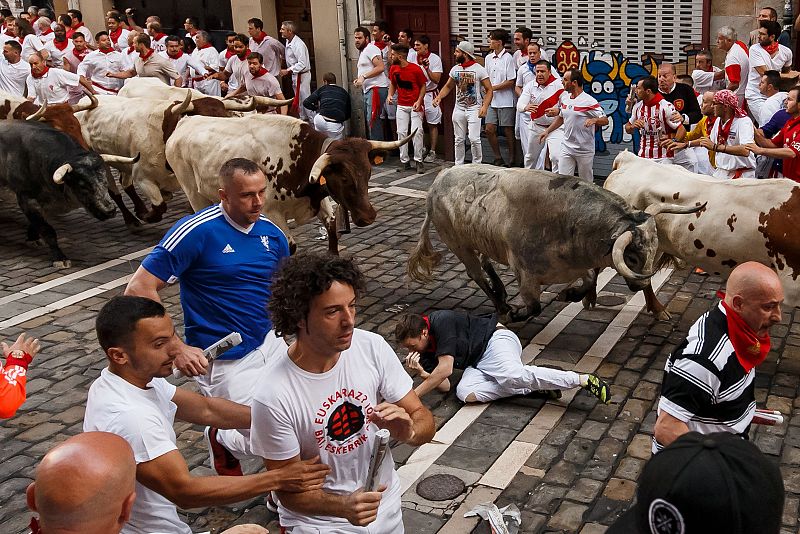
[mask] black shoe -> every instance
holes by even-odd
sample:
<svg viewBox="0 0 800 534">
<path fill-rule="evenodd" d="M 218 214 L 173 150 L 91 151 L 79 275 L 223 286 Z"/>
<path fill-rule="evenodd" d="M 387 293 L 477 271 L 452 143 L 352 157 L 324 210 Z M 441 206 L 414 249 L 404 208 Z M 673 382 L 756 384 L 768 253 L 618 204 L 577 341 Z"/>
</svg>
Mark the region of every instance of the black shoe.
<svg viewBox="0 0 800 534">
<path fill-rule="evenodd" d="M 423 162 L 419 161 L 417 161 L 416 164 L 416 173 L 419 174 L 424 174 L 424 166 Z"/>
<path fill-rule="evenodd" d="M 506 162 L 501 158 L 495 158 L 492 164 L 496 166 L 507 166 Z"/>
<path fill-rule="evenodd" d="M 396 172 L 402 172 L 407 171 L 412 169 L 412 166 L 410 161 L 408 161 L 403 164 L 401 168 L 396 169 Z"/>
</svg>

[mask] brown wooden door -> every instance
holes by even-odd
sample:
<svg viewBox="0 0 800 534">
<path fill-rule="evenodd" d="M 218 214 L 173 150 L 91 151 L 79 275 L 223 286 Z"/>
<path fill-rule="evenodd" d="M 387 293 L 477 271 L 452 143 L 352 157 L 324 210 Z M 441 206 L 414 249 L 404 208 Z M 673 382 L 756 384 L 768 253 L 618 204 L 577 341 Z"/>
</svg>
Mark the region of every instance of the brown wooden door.
<svg viewBox="0 0 800 534">
<path fill-rule="evenodd" d="M 283 0 L 276 3 L 277 28 L 273 29 L 265 29 L 269 34 L 280 39 L 279 29 L 282 21 L 286 20 L 290 20 L 294 22 L 297 28 L 297 35 L 301 38 L 308 48 L 311 64 L 311 90 L 313 91 L 316 87 L 315 53 L 313 37 L 310 0 Z M 295 89 L 291 87 L 291 77 L 284 77 L 282 81 L 289 86 L 283 86 L 284 91 L 284 95 L 293 94 Z"/>
<path fill-rule="evenodd" d="M 438 2 L 427 0 L 383 0 L 382 5 L 382 15 L 389 25 L 389 32 L 394 42 L 399 31 L 408 28 L 417 36 L 424 34 L 428 35 L 431 40 L 430 50 L 440 56 L 447 53 L 446 47 L 441 41 L 439 18 L 439 9 Z"/>
</svg>

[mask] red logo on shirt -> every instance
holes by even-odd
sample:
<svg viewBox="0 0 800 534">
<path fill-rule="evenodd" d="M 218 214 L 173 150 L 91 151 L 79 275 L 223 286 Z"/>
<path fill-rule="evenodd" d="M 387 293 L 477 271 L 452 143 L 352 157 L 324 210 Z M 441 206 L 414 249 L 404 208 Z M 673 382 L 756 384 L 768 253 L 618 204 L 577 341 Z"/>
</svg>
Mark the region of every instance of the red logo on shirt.
<svg viewBox="0 0 800 534">
<path fill-rule="evenodd" d="M 676 99 L 673 103 L 673 105 L 677 111 L 683 111 L 685 104 L 684 100 L 682 99 Z"/>
<path fill-rule="evenodd" d="M 359 432 L 364 427 L 365 418 L 361 407 L 348 402 L 344 402 L 331 412 L 327 422 L 326 428 L 328 436 L 332 439 L 340 442 L 345 441 L 350 437 Z"/>
<path fill-rule="evenodd" d="M 366 425 L 369 417 L 374 410 L 368 396 L 359 390 L 343 388 L 326 398 L 315 414 L 315 439 L 320 450 L 324 450 L 331 454 L 341 455 L 351 452 L 367 442 Z"/>
</svg>

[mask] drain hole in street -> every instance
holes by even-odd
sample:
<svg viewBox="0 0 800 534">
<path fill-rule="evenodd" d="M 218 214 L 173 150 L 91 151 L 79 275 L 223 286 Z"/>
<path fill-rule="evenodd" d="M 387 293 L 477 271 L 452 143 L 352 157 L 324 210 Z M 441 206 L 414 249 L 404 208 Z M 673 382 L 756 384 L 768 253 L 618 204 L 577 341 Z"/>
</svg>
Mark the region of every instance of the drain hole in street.
<svg viewBox="0 0 800 534">
<path fill-rule="evenodd" d="M 459 478 L 453 475 L 445 474 L 438 474 L 427 477 L 418 483 L 416 490 L 417 494 L 427 500 L 432 501 L 444 501 L 453 499 L 465 491 L 465 483 Z"/>
<path fill-rule="evenodd" d="M 622 297 L 613 295 L 602 295 L 597 297 L 597 304 L 601 306 L 608 307 L 618 306 L 624 304 L 626 300 Z"/>
</svg>

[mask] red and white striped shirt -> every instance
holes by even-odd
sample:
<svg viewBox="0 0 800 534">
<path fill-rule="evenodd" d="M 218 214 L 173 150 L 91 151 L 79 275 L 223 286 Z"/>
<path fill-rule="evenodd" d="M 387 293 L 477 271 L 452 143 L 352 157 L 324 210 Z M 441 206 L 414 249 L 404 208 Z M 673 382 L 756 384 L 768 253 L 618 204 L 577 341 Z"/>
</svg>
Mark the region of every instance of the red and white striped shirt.
<svg viewBox="0 0 800 534">
<path fill-rule="evenodd" d="M 656 94 L 649 102 L 639 101 L 633 107 L 629 121 L 632 126 L 637 120 L 642 120 L 645 126 L 639 130 L 641 134 L 640 146 L 638 155 L 643 158 L 652 159 L 671 158 L 675 154 L 665 148 L 661 147 L 659 143 L 664 136 L 669 136 L 676 131 L 681 124 L 680 121 L 673 121 L 671 117 L 676 111 L 673 105 L 663 98 L 661 94 Z"/>
</svg>

